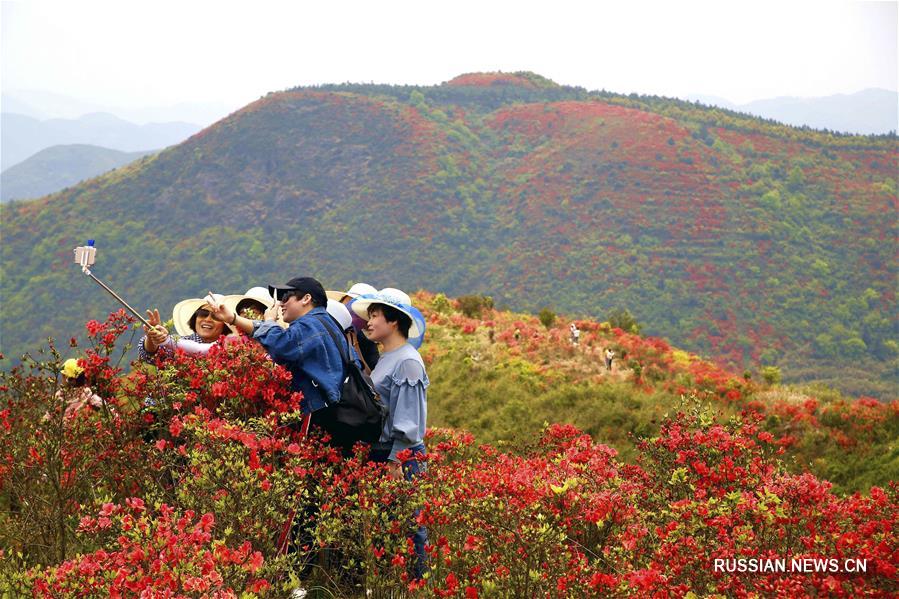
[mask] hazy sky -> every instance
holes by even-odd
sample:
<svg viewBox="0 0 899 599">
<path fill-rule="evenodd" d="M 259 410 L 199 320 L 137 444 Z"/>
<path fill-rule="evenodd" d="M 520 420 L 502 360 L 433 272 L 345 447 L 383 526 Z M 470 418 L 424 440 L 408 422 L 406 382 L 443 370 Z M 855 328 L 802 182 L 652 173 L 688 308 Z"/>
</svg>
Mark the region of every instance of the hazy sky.
<svg viewBox="0 0 899 599">
<path fill-rule="evenodd" d="M 40 89 L 112 105 L 142 106 L 190 101 L 220 101 L 239 106 L 271 91 L 302 84 L 352 81 L 421 84 L 437 84 L 463 72 L 533 70 L 560 83 L 627 93 L 636 92 L 674 96 L 700 93 L 721 96 L 739 103 L 781 95 L 812 96 L 855 92 L 871 86 L 897 90 L 897 2 L 773 2 L 598 2 L 556 0 L 503 2 L 490 0 L 318 2 L 118 0 L 114 2 L 68 1 L 2 1 L 2 86 L 3 90 Z"/>
</svg>

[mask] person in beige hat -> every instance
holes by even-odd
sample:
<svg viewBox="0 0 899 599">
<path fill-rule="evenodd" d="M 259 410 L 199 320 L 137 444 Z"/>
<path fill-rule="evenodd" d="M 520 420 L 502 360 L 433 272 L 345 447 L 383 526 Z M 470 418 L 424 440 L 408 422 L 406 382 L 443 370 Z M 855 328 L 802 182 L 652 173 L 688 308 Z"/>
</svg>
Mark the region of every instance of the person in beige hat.
<svg viewBox="0 0 899 599">
<path fill-rule="evenodd" d="M 233 332 L 229 326 L 212 318 L 212 308 L 205 298 L 192 298 L 179 302 L 173 309 L 173 320 L 175 328 L 180 337 L 177 341 L 171 337 L 166 327 L 162 325 L 158 309 L 147 310 L 146 315 L 151 327 L 143 326 L 146 335 L 141 339 L 138 348 L 139 360 L 144 361 L 152 361 L 160 347 L 169 354 L 177 347 L 189 353 L 200 354 L 205 353 L 210 345 L 223 336 Z M 224 296 L 217 295 L 215 299 L 220 302 L 224 302 Z"/>
<path fill-rule="evenodd" d="M 377 293 L 377 289 L 369 284 L 363 283 L 356 283 L 350 287 L 347 291 L 335 291 L 331 290 L 325 292 L 328 298 L 348 305 L 352 299 L 358 298 L 364 295 L 372 295 Z"/>
</svg>

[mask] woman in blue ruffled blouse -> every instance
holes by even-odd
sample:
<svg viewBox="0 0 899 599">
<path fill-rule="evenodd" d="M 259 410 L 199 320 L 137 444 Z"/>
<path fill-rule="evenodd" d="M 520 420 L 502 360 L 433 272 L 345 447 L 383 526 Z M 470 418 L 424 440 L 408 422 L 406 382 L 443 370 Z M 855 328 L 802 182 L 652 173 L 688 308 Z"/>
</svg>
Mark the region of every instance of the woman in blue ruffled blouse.
<svg viewBox="0 0 899 599">
<path fill-rule="evenodd" d="M 408 295 L 396 289 L 385 289 L 375 294 L 357 299 L 352 305 L 353 310 L 367 322 L 366 334 L 370 340 L 380 343 L 383 351 L 371 376 L 376 390 L 389 409 L 379 442 L 372 447 L 370 455 L 373 461 L 388 462 L 393 476 L 411 481 L 423 470 L 423 464 L 418 458 L 426 454 L 424 440 L 426 432 L 428 379 L 424 363 L 419 353 L 407 340 L 421 336 L 421 324 L 412 317 L 413 311 Z M 427 538 L 426 528 L 419 527 L 413 537 L 416 553 L 415 575 L 421 578 L 426 568 L 426 558 L 424 548 Z"/>
</svg>

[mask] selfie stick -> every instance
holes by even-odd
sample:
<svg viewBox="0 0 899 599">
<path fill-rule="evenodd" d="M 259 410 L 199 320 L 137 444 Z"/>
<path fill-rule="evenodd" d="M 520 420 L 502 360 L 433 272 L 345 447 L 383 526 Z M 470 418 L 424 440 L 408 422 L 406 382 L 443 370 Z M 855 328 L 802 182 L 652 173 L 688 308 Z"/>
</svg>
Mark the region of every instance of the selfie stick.
<svg viewBox="0 0 899 599">
<path fill-rule="evenodd" d="M 92 279 L 110 294 L 147 327 L 152 328 L 152 325 L 123 299 L 93 274 L 88 267 L 94 264 L 95 260 L 96 249 L 94 246 L 94 240 L 88 240 L 86 246 L 81 246 L 74 249 L 75 257 L 75 262 L 81 265 L 82 272 Z"/>
</svg>

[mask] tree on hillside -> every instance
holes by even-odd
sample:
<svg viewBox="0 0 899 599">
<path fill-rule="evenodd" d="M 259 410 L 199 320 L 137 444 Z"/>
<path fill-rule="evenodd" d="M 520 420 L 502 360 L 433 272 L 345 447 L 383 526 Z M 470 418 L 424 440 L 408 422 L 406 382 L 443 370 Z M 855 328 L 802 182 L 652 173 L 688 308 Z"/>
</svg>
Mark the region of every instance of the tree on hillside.
<svg viewBox="0 0 899 599">
<path fill-rule="evenodd" d="M 619 328 L 624 331 L 636 334 L 639 333 L 640 327 L 636 320 L 627 309 L 616 308 L 608 313 L 607 320 L 612 328 Z"/>
<path fill-rule="evenodd" d="M 548 329 L 552 327 L 555 322 L 556 318 L 556 314 L 548 307 L 544 307 L 539 313 L 539 319 L 542 324 Z"/>
<path fill-rule="evenodd" d="M 459 306 L 465 316 L 472 318 L 480 318 L 484 310 L 488 310 L 493 309 L 494 305 L 492 297 L 481 295 L 465 295 L 458 298 Z"/>
<path fill-rule="evenodd" d="M 778 367 L 774 366 L 764 366 L 761 370 L 761 374 L 764 380 L 770 385 L 779 384 L 781 380 L 781 371 Z"/>
</svg>

